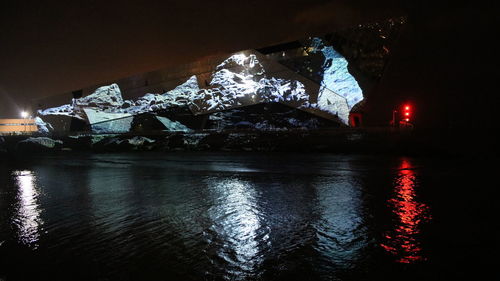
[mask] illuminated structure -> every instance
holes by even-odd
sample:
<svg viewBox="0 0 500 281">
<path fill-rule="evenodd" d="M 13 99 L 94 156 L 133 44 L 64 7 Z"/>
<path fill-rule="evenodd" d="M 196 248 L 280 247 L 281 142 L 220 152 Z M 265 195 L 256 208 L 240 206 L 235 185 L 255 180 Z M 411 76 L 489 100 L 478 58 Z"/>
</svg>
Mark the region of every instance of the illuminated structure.
<svg viewBox="0 0 500 281">
<path fill-rule="evenodd" d="M 42 118 L 49 131 L 91 131 L 95 133 L 124 133 L 147 128 L 164 131 L 185 131 L 234 127 L 235 123 L 245 124 L 254 129 L 266 130 L 299 128 L 314 129 L 320 127 L 340 127 L 361 124 L 349 116 L 365 98 L 359 83 L 351 73 L 348 61 L 331 43 L 335 36 L 317 37 L 256 50 L 247 50 L 223 56 L 206 58 L 197 62 L 175 68 L 153 72 L 120 80 L 111 85 L 74 91 L 71 103 L 46 109 L 43 102 L 38 102 L 38 116 Z M 387 48 L 383 44 L 375 50 L 358 47 L 361 52 L 365 52 L 378 60 L 366 62 L 358 58 L 354 61 L 364 76 L 377 76 L 385 62 Z M 279 116 L 289 122 L 278 125 L 268 120 L 254 121 L 246 120 L 241 111 L 256 115 L 260 111 L 273 115 L 271 119 L 277 120 Z M 282 113 L 271 114 L 268 108 L 277 109 Z M 388 24 L 387 31 L 397 25 L 393 21 Z M 368 85 L 368 79 L 363 78 L 364 86 Z M 235 111 L 240 113 L 238 118 L 234 119 Z M 270 105 L 259 109 L 259 104 Z M 382 30 L 379 25 L 376 30 Z"/>
<path fill-rule="evenodd" d="M 160 94 L 149 93 L 135 100 L 123 100 L 120 89 L 117 84 L 98 88 L 95 92 L 88 96 L 74 100 L 71 104 L 39 111 L 40 116 L 66 115 L 88 122 L 94 132 L 125 132 L 129 131 L 135 116 L 147 113 L 155 113 L 168 131 L 173 122 L 180 122 L 161 115 L 175 109 L 181 108 L 188 109 L 194 117 L 209 113 L 222 112 L 236 108 L 265 103 L 281 103 L 342 124 L 347 124 L 350 109 L 363 98 L 361 90 L 354 79 L 347 71 L 345 59 L 339 57 L 340 66 L 333 62 L 336 69 L 330 70 L 333 66 L 328 66 L 324 81 L 319 85 L 309 80 L 274 61 L 267 58 L 255 51 L 244 51 L 233 54 L 216 66 L 206 87 L 200 87 L 199 79 L 195 74 L 173 90 Z M 342 96 L 329 89 L 328 85 L 334 86 L 344 92 Z M 173 127 L 186 131 L 185 125 L 179 124 Z M 317 52 L 316 48 L 311 52 Z"/>
<path fill-rule="evenodd" d="M 0 135 L 5 134 L 26 134 L 36 132 L 40 130 L 37 126 L 36 121 L 35 119 L 30 119 L 25 118 L 21 119 L 0 119 Z"/>
</svg>

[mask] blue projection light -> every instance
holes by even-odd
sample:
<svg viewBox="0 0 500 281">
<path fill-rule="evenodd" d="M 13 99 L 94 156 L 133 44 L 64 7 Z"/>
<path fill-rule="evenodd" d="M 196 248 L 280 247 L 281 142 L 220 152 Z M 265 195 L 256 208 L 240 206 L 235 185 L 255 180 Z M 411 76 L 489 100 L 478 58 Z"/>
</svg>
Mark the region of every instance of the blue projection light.
<svg viewBox="0 0 500 281">
<path fill-rule="evenodd" d="M 262 103 L 282 103 L 325 118 L 339 121 L 348 126 L 349 114 L 353 107 L 363 99 L 363 93 L 354 77 L 349 73 L 347 60 L 331 46 L 326 46 L 320 38 L 313 38 L 308 48 L 310 54 L 322 54 L 324 58 L 315 68 L 319 70 L 321 82 L 312 80 L 252 50 L 238 52 L 228 57 L 215 67 L 207 87 L 200 87 L 197 76 L 193 75 L 185 82 L 174 89 L 164 93 L 148 93 L 134 100 L 124 100 L 117 84 L 100 87 L 92 94 L 82 98 L 74 99 L 70 104 L 38 111 L 38 116 L 65 116 L 86 121 L 95 133 L 104 133 L 108 132 L 125 133 L 131 130 L 132 121 L 135 115 L 151 112 L 168 111 L 173 108 L 188 108 L 193 115 L 206 114 Z M 183 124 L 166 118 L 158 120 L 170 131 L 186 131 L 190 129 Z"/>
<path fill-rule="evenodd" d="M 328 93 L 327 89 L 338 94 L 346 99 L 350 111 L 355 105 L 363 100 L 363 93 L 356 79 L 349 73 L 347 60 L 331 46 L 325 46 L 323 42 L 320 38 L 313 38 L 312 42 L 313 52 L 322 52 L 325 58 L 325 61 L 323 65 L 324 70 L 323 79 L 321 83 L 322 88 L 318 96 L 319 104 L 321 99 L 328 98 Z"/>
</svg>

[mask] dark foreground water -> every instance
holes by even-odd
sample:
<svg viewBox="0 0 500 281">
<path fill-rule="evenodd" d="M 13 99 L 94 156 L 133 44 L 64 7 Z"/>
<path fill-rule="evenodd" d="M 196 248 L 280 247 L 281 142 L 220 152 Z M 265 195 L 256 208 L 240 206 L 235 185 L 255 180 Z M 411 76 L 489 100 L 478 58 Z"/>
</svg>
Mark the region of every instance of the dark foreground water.
<svg viewBox="0 0 500 281">
<path fill-rule="evenodd" d="M 449 160 L 377 156 L 347 156 L 316 154 L 298 154 L 161 153 L 157 154 L 117 154 L 48 156 L 28 161 L 3 160 L 0 165 L 0 280 L 438 280 L 477 279 L 485 272 L 494 273 L 498 264 L 495 204 L 499 201 L 492 193 L 498 186 L 495 168 L 479 160 L 453 159 Z"/>
</svg>

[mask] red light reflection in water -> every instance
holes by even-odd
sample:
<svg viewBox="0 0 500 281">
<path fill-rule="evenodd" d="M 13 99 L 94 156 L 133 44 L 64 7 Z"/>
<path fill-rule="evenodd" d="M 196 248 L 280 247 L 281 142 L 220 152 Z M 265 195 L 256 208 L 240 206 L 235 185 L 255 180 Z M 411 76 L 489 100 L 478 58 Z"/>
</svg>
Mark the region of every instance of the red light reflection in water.
<svg viewBox="0 0 500 281">
<path fill-rule="evenodd" d="M 429 209 L 425 204 L 415 201 L 416 193 L 415 189 L 417 181 L 415 172 L 412 168 L 411 164 L 407 159 L 403 159 L 400 168 L 399 172 L 395 180 L 395 196 L 388 201 L 389 205 L 396 217 L 395 228 L 384 235 L 384 242 L 380 244 L 384 249 L 396 257 L 398 263 L 411 263 L 425 259 L 422 255 L 422 251 L 418 237 L 420 230 L 421 224 L 426 221 L 430 220 Z"/>
</svg>

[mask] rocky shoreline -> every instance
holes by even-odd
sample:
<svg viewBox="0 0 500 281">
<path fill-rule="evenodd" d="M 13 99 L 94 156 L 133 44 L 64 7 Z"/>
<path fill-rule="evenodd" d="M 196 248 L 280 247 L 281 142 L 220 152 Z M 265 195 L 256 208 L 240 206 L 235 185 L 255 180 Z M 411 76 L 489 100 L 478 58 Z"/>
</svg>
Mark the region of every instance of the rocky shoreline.
<svg viewBox="0 0 500 281">
<path fill-rule="evenodd" d="M 273 131 L 233 131 L 211 132 L 173 133 L 163 133 L 143 135 L 129 134 L 111 134 L 50 137 L 44 136 L 12 136 L 0 138 L 0 153 L 4 155 L 21 155 L 37 153 L 65 152 L 70 151 L 84 151 L 96 153 L 143 151 L 171 152 L 176 151 L 207 151 L 304 152 L 354 153 L 373 154 L 411 154 L 415 155 L 450 154 L 459 154 L 466 151 L 448 143 L 447 138 L 442 138 L 441 142 L 436 142 L 432 134 L 408 131 L 378 130 L 324 130 L 310 131 L 302 130 L 277 132 Z"/>
</svg>

